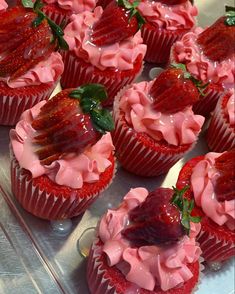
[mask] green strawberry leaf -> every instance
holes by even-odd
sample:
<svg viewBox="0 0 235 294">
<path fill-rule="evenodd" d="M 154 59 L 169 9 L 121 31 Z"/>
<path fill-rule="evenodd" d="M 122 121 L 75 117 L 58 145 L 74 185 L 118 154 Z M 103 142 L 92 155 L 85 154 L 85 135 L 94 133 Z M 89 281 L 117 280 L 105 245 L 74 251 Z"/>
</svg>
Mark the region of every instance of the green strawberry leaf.
<svg viewBox="0 0 235 294">
<path fill-rule="evenodd" d="M 100 128 L 105 131 L 112 131 L 114 128 L 114 123 L 111 115 L 109 111 L 105 109 L 93 109 L 91 112 L 91 116 L 92 120 L 96 126 L 97 125 Z"/>
<path fill-rule="evenodd" d="M 37 14 L 38 10 L 39 12 L 40 10 L 44 5 L 41 1 L 42 0 L 36 0 L 34 4 L 33 9 Z"/>
<path fill-rule="evenodd" d="M 41 14 L 38 14 L 38 17 L 32 22 L 32 26 L 35 27 L 39 26 L 41 23 L 45 18 L 45 16 Z"/>
<path fill-rule="evenodd" d="M 21 0 L 21 2 L 23 6 L 23 7 L 28 8 L 33 8 L 34 6 L 34 4 L 32 0 Z"/>
<path fill-rule="evenodd" d="M 107 92 L 104 86 L 100 84 L 96 84 L 94 83 L 92 84 L 88 84 L 80 86 L 80 91 L 82 91 L 82 98 L 96 99 L 99 101 L 105 101 L 103 100 L 107 99 Z"/>
<path fill-rule="evenodd" d="M 226 5 L 225 8 L 226 13 L 225 16 L 226 16 L 225 21 L 224 20 L 225 25 L 230 26 L 235 26 L 235 7 L 229 6 Z"/>
</svg>

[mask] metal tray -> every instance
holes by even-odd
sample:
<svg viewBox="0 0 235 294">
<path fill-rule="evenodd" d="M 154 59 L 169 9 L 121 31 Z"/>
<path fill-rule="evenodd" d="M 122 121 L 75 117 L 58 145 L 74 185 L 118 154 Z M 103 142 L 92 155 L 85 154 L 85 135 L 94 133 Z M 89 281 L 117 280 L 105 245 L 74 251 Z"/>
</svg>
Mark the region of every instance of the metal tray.
<svg viewBox="0 0 235 294">
<path fill-rule="evenodd" d="M 82 216 L 64 222 L 49 222 L 32 216 L 20 207 L 11 192 L 9 152 L 9 127 L 0 127 L 0 292 L 5 294 L 38 293 L 52 294 L 61 293 L 72 294 L 76 293 L 83 294 L 89 294 L 86 282 L 86 260 L 82 255 L 87 249 L 87 245 L 92 241 L 93 231 L 87 231 L 88 228 L 94 228 L 97 222 L 108 208 L 116 207 L 130 188 L 144 186 L 150 190 L 158 186 L 170 187 L 176 183 L 178 173 L 184 162 L 193 157 L 201 154 L 205 154 L 208 150 L 202 133 L 198 143 L 194 149 L 174 166 L 167 174 L 156 178 L 145 178 L 135 176 L 118 167 L 116 176 L 112 184 Z M 223 265 L 221 270 L 217 272 L 206 269 L 197 290 L 196 294 L 218 293 L 223 294 L 234 294 L 234 259 Z M 229 1 L 207 0 L 196 1 L 200 11 L 199 22 L 204 26 L 210 23 L 223 13 L 224 3 L 232 5 L 234 0 Z M 142 77 L 148 78 L 150 67 L 147 66 Z"/>
</svg>

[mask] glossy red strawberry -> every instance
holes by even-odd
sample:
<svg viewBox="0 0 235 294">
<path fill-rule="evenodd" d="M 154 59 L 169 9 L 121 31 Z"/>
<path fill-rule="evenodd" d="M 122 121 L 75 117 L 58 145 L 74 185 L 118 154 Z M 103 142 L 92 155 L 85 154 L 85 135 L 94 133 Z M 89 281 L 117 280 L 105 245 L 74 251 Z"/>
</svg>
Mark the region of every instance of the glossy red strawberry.
<svg viewBox="0 0 235 294">
<path fill-rule="evenodd" d="M 219 201 L 223 201 L 227 200 L 227 201 L 235 199 L 235 149 L 232 149 L 232 150 L 225 152 L 219 157 L 215 160 L 215 168 L 219 171 L 220 175 L 216 180 L 214 187 L 216 196 Z"/>
<path fill-rule="evenodd" d="M 197 42 L 201 47 L 205 56 L 206 56 L 211 60 L 220 62 L 230 57 L 234 54 L 235 50 L 235 19 L 233 25 L 227 25 L 228 15 L 220 18 L 211 26 L 202 32 L 198 37 Z"/>
<path fill-rule="evenodd" d="M 184 109 L 188 106 L 192 105 L 199 100 L 200 93 L 194 83 L 189 77 L 185 78 L 185 73 L 182 69 L 178 68 L 169 68 L 160 74 L 154 82 L 150 90 L 150 94 L 153 99 L 153 108 L 158 111 L 165 113 L 175 113 Z"/>
<path fill-rule="evenodd" d="M 60 157 L 65 153 L 75 152 L 79 154 L 88 146 L 95 144 L 100 138 L 105 131 L 111 131 L 113 128 L 113 123 L 110 115 L 108 112 L 101 108 L 100 101 L 106 98 L 106 93 L 102 85 L 96 84 L 91 84 L 89 85 L 84 85 L 77 89 L 64 90 L 51 99 L 42 107 L 38 116 L 32 121 L 32 127 L 37 131 L 34 140 L 36 152 L 42 164 L 49 164 Z"/>
<path fill-rule="evenodd" d="M 138 31 L 140 27 L 144 22 L 143 18 L 141 17 L 139 13 L 136 9 L 137 5 L 135 4 L 139 2 L 137 2 L 134 4 L 129 3 L 127 0 L 118 0 L 117 2 L 113 1 L 105 8 L 101 17 L 94 25 L 92 29 L 93 31 L 91 37 L 93 43 L 98 46 L 103 46 L 112 44 L 116 42 L 119 42 L 128 38 L 134 35 Z"/>
<path fill-rule="evenodd" d="M 166 188 L 159 188 L 150 193 L 144 202 L 129 212 L 130 225 L 122 231 L 123 236 L 132 242 L 136 246 L 154 245 L 178 242 L 185 234 L 189 233 L 190 227 L 190 221 L 198 222 L 199 218 L 190 216 L 193 207 L 193 202 L 189 202 L 188 200 L 183 198 L 184 190 L 174 190 Z"/>
</svg>

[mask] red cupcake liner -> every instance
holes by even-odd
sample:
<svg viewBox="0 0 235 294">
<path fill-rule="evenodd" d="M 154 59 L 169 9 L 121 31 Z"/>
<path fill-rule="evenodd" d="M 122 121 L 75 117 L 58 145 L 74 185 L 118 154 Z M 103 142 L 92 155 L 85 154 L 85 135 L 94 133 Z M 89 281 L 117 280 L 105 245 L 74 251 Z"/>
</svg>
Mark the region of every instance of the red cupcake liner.
<svg viewBox="0 0 235 294">
<path fill-rule="evenodd" d="M 194 211 L 195 215 L 199 215 L 202 217 L 201 224 L 201 230 L 199 234 L 196 239 L 200 245 L 202 252 L 202 256 L 205 261 L 214 262 L 219 262 L 227 260 L 235 255 L 235 232 L 228 229 L 226 225 L 220 226 L 208 218 L 204 213 L 200 207 L 195 206 Z M 204 156 L 199 156 L 190 160 L 184 165 L 179 174 L 178 180 L 176 185 L 178 189 L 182 189 L 186 185 L 191 186 L 190 178 L 191 179 L 192 170 L 200 161 L 204 159 Z M 193 194 L 190 188 L 186 193 L 186 197 L 193 199 Z"/>
<path fill-rule="evenodd" d="M 43 7 L 43 12 L 53 21 L 58 25 L 60 25 L 63 23 L 64 27 L 69 21 L 69 19 L 71 15 L 71 12 L 68 11 L 61 8 L 56 4 L 51 3 L 53 4 L 48 4 Z"/>
<path fill-rule="evenodd" d="M 141 33 L 142 33 L 143 43 L 147 45 L 147 51 L 144 60 L 151 63 L 164 64 L 168 63 L 170 55 L 171 48 L 174 43 L 179 39 L 180 39 L 182 35 L 186 33 L 189 30 L 178 30 L 174 31 L 160 30 L 157 28 L 149 24 L 145 24 L 142 28 Z"/>
<path fill-rule="evenodd" d="M 211 151 L 218 152 L 223 152 L 227 150 L 231 149 L 235 147 L 235 128 L 230 125 L 226 117 L 225 116 L 223 104 L 227 104 L 229 98 L 227 95 L 222 98 L 218 102 L 213 115 L 208 129 L 206 138 L 208 146 Z"/>
<path fill-rule="evenodd" d="M 108 99 L 104 103 L 104 105 L 112 105 L 114 97 L 120 89 L 126 85 L 131 83 L 134 79 L 138 77 L 142 70 L 142 59 L 138 58 L 132 70 L 122 71 L 114 72 L 116 71 L 108 70 L 102 71 L 92 65 L 85 62 L 81 59 L 77 57 L 71 52 L 67 51 L 68 52 L 62 52 L 61 54 L 63 58 L 65 68 L 61 80 L 61 84 L 62 88 L 74 88 L 87 83 L 99 83 L 105 86 L 107 90 L 108 94 Z"/>
<path fill-rule="evenodd" d="M 88 286 L 90 290 L 91 294 L 116 294 L 131 293 L 132 288 L 136 291 L 136 285 L 126 280 L 125 277 L 115 266 L 111 267 L 108 266 L 105 256 L 102 252 L 102 242 L 98 239 L 96 239 L 93 244 L 90 251 L 88 259 L 87 270 L 87 276 Z M 167 291 L 162 291 L 159 286 L 155 291 L 150 291 L 143 289 L 138 289 L 138 294 L 190 294 L 194 289 L 199 279 L 200 271 L 200 262 L 196 262 L 192 264 L 188 264 L 188 267 L 194 276 L 180 287 L 174 288 Z"/>
<path fill-rule="evenodd" d="M 138 133 L 127 124 L 123 112 L 120 112 L 119 107 L 119 100 L 124 90 L 115 97 L 113 116 L 115 123 L 115 129 L 112 133 L 112 137 L 116 152 L 115 153 L 118 159 L 118 160 L 125 169 L 134 174 L 148 177 L 155 176 L 166 173 L 172 166 L 194 147 L 195 143 L 184 145 L 177 147 L 159 143 L 155 141 L 147 135 L 142 133 Z"/>
<path fill-rule="evenodd" d="M 52 220 L 68 219 L 76 216 L 84 212 L 98 197 L 100 193 L 110 185 L 116 170 L 115 167 L 114 158 L 111 154 L 109 160 L 113 163 L 105 172 L 101 174 L 99 182 L 92 184 L 85 183 L 81 189 L 74 189 L 63 186 L 60 186 L 50 180 L 47 176 L 43 176 L 33 179 L 30 172 L 20 167 L 18 161 L 13 157 L 11 164 L 11 175 L 12 191 L 16 198 L 23 208 L 32 214 L 43 219 Z"/>
<path fill-rule="evenodd" d="M 7 125 L 11 126 L 16 124 L 19 120 L 22 113 L 27 109 L 32 108 L 36 104 L 42 100 L 48 99 L 56 86 L 56 84 L 43 84 L 36 86 L 31 86 L 19 88 L 13 88 L 15 89 L 10 88 L 4 83 L 0 81 L 0 125 Z"/>
</svg>

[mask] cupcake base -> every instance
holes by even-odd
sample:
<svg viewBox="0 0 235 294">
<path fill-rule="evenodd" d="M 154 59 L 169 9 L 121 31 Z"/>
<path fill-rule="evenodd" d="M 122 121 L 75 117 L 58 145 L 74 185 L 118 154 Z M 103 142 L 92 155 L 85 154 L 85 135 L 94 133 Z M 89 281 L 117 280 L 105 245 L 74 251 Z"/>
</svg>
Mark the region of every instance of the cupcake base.
<svg viewBox="0 0 235 294">
<path fill-rule="evenodd" d="M 194 144 L 190 144 L 179 146 L 168 145 L 163 142 L 157 142 L 147 135 L 143 133 L 138 133 L 127 125 L 124 114 L 119 108 L 119 101 L 122 91 L 115 99 L 113 112 L 115 124 L 115 129 L 112 133 L 112 138 L 115 146 L 117 159 L 125 169 L 134 174 L 147 177 L 156 176 L 166 173 L 171 167 L 189 151 L 193 148 Z"/>
<path fill-rule="evenodd" d="M 50 4 L 46 4 L 43 8 L 43 12 L 53 21 L 58 25 L 62 25 L 62 23 L 64 27 L 69 21 L 70 15 L 71 17 L 71 12 L 68 10 L 63 9 L 58 6 L 57 3 L 52 3 Z"/>
<path fill-rule="evenodd" d="M 147 45 L 147 51 L 144 60 L 151 63 L 162 64 L 167 64 L 169 60 L 171 48 L 174 43 L 179 39 L 180 39 L 182 35 L 189 31 L 187 30 L 180 30 L 170 31 L 164 30 L 166 29 L 161 30 L 148 23 L 144 25 L 143 26 L 141 32 L 143 40 L 143 43 Z"/>
<path fill-rule="evenodd" d="M 8 87 L 4 82 L 0 82 L 0 125 L 7 125 L 12 126 L 16 124 L 19 120 L 22 113 L 27 109 L 32 108 L 36 104 L 42 100 L 48 99 L 56 86 L 56 84 L 43 84 L 35 86 L 30 86 L 18 88 L 12 88 Z"/>
<path fill-rule="evenodd" d="M 231 149 L 235 147 L 235 128 L 230 125 L 228 119 L 225 114 L 224 111 L 230 96 L 229 95 L 225 95 L 224 97 L 220 99 L 217 105 L 211 120 L 208 130 L 206 138 L 208 146 L 211 151 L 218 152 L 223 152 L 227 150 Z"/>
<path fill-rule="evenodd" d="M 115 266 L 111 267 L 108 266 L 105 256 L 102 252 L 102 243 L 100 239 L 96 239 L 90 251 L 88 259 L 87 272 L 87 278 L 88 284 L 91 294 L 114 294 L 132 293 L 133 289 L 133 293 L 146 294 L 188 294 L 192 292 L 198 282 L 200 270 L 200 266 L 199 262 L 196 262 L 187 266 L 193 274 L 192 278 L 186 282 L 180 287 L 168 290 L 169 291 L 162 291 L 159 286 L 153 291 L 138 288 L 137 286 L 130 282 L 125 279 L 125 277 Z"/>
<path fill-rule="evenodd" d="M 102 71 L 92 65 L 85 62 L 80 58 L 76 57 L 72 52 L 67 51 L 61 53 L 63 58 L 65 68 L 61 80 L 61 84 L 62 88 L 74 88 L 82 85 L 88 83 L 99 83 L 105 86 L 107 90 L 108 94 L 108 99 L 104 103 L 104 105 L 112 105 L 114 97 L 120 89 L 126 85 L 131 83 L 136 77 L 138 77 L 142 70 L 142 59 L 138 58 L 134 65 L 134 67 L 132 70 L 122 71 L 106 70 Z"/>
<path fill-rule="evenodd" d="M 73 189 L 69 187 L 59 185 L 53 182 L 45 175 L 35 178 L 32 177 L 30 172 L 20 167 L 18 162 L 14 156 L 11 162 L 11 173 L 12 191 L 16 198 L 25 210 L 40 218 L 50 220 L 58 220 L 72 218 L 82 213 L 94 202 L 101 192 L 109 186 L 115 173 L 115 160 L 112 154 L 109 159 L 111 161 L 112 165 L 105 170 L 100 176 L 99 182 L 93 183 L 85 183 L 81 189 Z"/>
<path fill-rule="evenodd" d="M 218 225 L 208 218 L 204 213 L 199 207 L 195 206 L 195 214 L 202 216 L 201 225 L 201 231 L 196 238 L 200 245 L 202 251 L 202 255 L 205 261 L 214 262 L 214 261 L 219 262 L 224 261 L 235 255 L 235 232 L 231 231 L 225 225 L 221 226 Z M 182 189 L 186 185 L 190 186 L 190 181 L 192 170 L 199 161 L 203 160 L 204 156 L 200 156 L 189 160 L 181 170 L 176 185 L 178 189 Z M 186 197 L 193 198 L 191 191 L 186 191 Z"/>
</svg>

